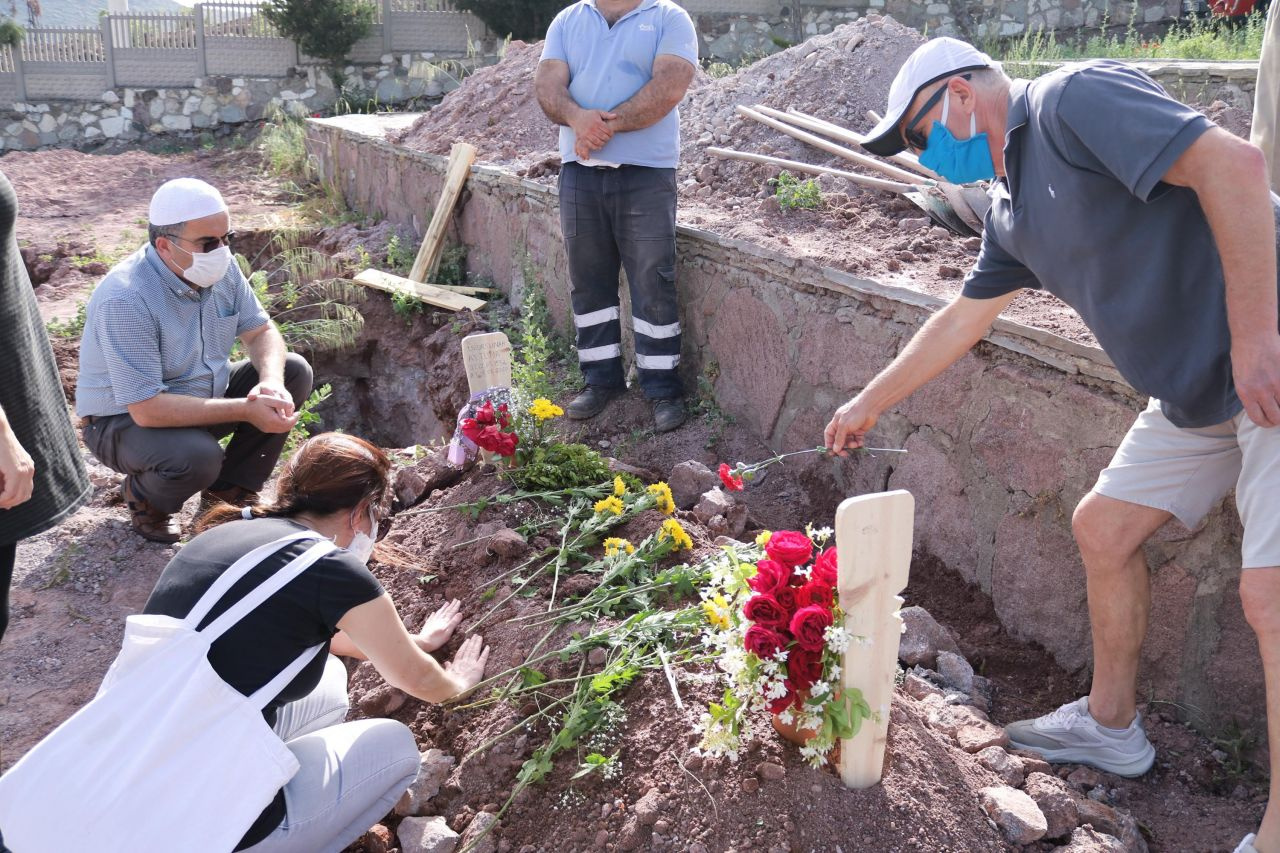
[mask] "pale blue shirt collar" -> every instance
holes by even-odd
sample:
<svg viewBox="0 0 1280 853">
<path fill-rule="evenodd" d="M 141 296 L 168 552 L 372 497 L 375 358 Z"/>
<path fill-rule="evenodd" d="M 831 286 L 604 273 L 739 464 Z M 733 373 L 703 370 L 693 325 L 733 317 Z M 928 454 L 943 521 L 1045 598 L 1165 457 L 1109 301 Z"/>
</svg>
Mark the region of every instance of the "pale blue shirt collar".
<svg viewBox="0 0 1280 853">
<path fill-rule="evenodd" d="M 620 18 L 615 22 L 614 26 L 633 15 L 652 7 L 657 4 L 658 0 L 642 0 L 639 6 L 629 12 Z M 597 0 L 582 0 L 585 4 L 593 9 L 603 17 L 598 8 Z"/>
</svg>

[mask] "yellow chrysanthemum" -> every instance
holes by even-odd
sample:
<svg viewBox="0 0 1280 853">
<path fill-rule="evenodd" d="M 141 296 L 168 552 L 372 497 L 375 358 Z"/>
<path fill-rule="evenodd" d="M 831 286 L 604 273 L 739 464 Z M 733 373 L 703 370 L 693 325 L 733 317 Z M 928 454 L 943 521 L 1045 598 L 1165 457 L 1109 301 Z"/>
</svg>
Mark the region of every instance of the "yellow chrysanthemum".
<svg viewBox="0 0 1280 853">
<path fill-rule="evenodd" d="M 611 512 L 615 515 L 621 515 L 624 510 L 624 506 L 621 500 L 615 496 L 609 496 L 594 503 L 594 511 L 600 514 Z"/>
<path fill-rule="evenodd" d="M 710 624 L 717 628 L 726 629 L 730 627 L 729 608 L 728 603 L 722 595 L 717 594 L 710 600 L 703 602 L 701 606 Z"/>
<path fill-rule="evenodd" d="M 669 515 L 675 512 L 676 508 L 670 487 L 664 482 L 659 482 L 649 486 L 647 490 L 656 497 L 656 508 L 663 513 Z"/>
<path fill-rule="evenodd" d="M 692 540 L 678 521 L 674 519 L 667 519 L 662 522 L 662 527 L 658 537 L 660 541 L 670 538 L 674 543 L 674 550 L 686 549 L 691 550 L 693 546 Z"/>
<path fill-rule="evenodd" d="M 536 398 L 530 406 L 530 412 L 537 420 L 542 421 L 552 418 L 563 416 L 564 412 L 562 408 L 554 404 L 549 400 L 545 398 Z"/>
<path fill-rule="evenodd" d="M 636 549 L 634 545 L 624 538 L 611 537 L 605 539 L 603 543 L 606 557 L 612 557 L 624 551 L 628 554 L 634 553 Z"/>
<path fill-rule="evenodd" d="M 626 493 L 626 484 L 620 476 L 615 476 L 613 483 L 613 495 L 620 497 Z"/>
<path fill-rule="evenodd" d="M 764 530 L 755 538 L 755 544 L 762 548 L 766 546 L 772 536 L 772 531 Z"/>
</svg>

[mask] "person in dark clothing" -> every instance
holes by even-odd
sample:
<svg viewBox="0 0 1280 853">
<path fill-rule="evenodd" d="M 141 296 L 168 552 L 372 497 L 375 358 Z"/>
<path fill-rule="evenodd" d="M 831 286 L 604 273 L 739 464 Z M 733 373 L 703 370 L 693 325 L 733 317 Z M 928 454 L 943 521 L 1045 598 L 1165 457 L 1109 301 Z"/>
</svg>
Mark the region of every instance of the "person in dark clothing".
<svg viewBox="0 0 1280 853">
<path fill-rule="evenodd" d="M 8 627 L 8 597 L 19 541 L 56 526 L 89 498 L 92 489 L 76 439 L 53 355 L 28 274 L 20 256 L 15 230 L 17 215 L 16 193 L 7 178 L 0 172 L 0 270 L 4 271 L 0 292 L 0 639 Z"/>
<path fill-rule="evenodd" d="M 441 702 L 469 691 L 481 680 L 488 653 L 478 636 L 468 638 L 444 668 L 429 654 L 448 642 L 461 619 L 458 601 L 451 602 L 432 615 L 417 635 L 408 633 L 391 600 L 366 566 L 390 501 L 390 460 L 380 449 L 357 437 L 328 432 L 306 441 L 286 464 L 278 480 L 276 500 L 239 509 L 224 502 L 198 520 L 199 533 L 165 567 L 143 612 L 183 618 L 226 569 L 250 551 L 308 528 L 334 541 L 341 548 L 318 560 L 213 642 L 208 659 L 218 676 L 247 696 L 266 684 L 306 650 L 320 643 L 329 644 L 263 711 L 264 717 L 297 758 L 301 768 L 247 831 L 236 850 L 271 851 L 340 851 L 362 835 L 391 809 L 418 773 L 420 754 L 411 731 L 399 721 L 380 719 L 343 723 L 348 711 L 347 673 L 335 654 L 370 660 L 388 683 L 424 701 Z M 234 584 L 198 626 L 200 630 L 314 543 L 308 539 L 287 543 Z"/>
</svg>

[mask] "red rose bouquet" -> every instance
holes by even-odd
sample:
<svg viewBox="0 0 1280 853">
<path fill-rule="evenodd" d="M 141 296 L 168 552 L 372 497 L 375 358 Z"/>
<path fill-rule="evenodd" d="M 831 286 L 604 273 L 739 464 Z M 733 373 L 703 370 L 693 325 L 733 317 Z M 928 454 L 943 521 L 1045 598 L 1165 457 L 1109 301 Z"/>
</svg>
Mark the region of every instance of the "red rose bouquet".
<svg viewBox="0 0 1280 853">
<path fill-rule="evenodd" d="M 712 756 L 726 755 L 735 758 L 742 742 L 752 736 L 753 711 L 769 711 L 783 724 L 814 732 L 800 752 L 814 766 L 822 766 L 838 740 L 854 736 L 871 712 L 859 690 L 842 686 L 841 662 L 850 642 L 859 641 L 846 630 L 836 594 L 837 568 L 835 547 L 821 548 L 831 536 L 830 528 L 807 532 L 779 531 L 760 538 L 758 547 L 726 552 L 712 567 L 710 585 L 702 591 L 703 605 L 709 624 L 703 636 L 727 685 L 721 702 L 711 704 L 699 723 L 702 753 Z"/>
<path fill-rule="evenodd" d="M 458 426 L 450 446 L 448 457 L 453 464 L 463 464 L 468 457 L 473 456 L 477 448 L 509 459 L 515 455 L 519 439 L 512 424 L 510 390 L 505 388 L 492 388 L 475 395 L 459 414 Z"/>
</svg>

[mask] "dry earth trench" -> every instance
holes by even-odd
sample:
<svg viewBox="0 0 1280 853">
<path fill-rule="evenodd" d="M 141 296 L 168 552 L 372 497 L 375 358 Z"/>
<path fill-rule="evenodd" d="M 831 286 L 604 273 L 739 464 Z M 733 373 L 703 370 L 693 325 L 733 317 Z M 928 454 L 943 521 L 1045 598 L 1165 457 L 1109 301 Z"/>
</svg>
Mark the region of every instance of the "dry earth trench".
<svg viewBox="0 0 1280 853">
<path fill-rule="evenodd" d="M 1007 750 L 999 726 L 1074 699 L 1087 689 L 1087 672 L 1065 672 L 1040 648 L 1007 635 L 985 595 L 924 555 L 913 564 L 902 679 L 894 699 L 884 780 L 867 791 L 847 791 L 832 772 L 807 767 L 794 747 L 762 735 L 735 762 L 696 755 L 694 723 L 719 691 L 704 681 L 708 663 L 676 668 L 681 708 L 661 670 L 644 671 L 623 691 L 603 749 L 617 754 L 616 773 L 574 778 L 586 748 L 562 754 L 548 778 L 511 798 L 521 766 L 552 733 L 546 721 L 518 726 L 538 705 L 529 699 L 458 710 L 424 704 L 387 686 L 368 664 L 351 665 L 352 718 L 387 716 L 408 724 L 427 757 L 413 794 L 351 851 L 435 850 L 423 834 L 461 835 L 460 846 L 525 853 L 562 850 L 819 851 L 1228 851 L 1259 822 L 1267 791 L 1245 743 L 1226 736 L 1210 741 L 1179 722 L 1174 709 L 1152 704 L 1146 720 L 1159 754 L 1155 769 L 1131 781 L 1075 766 L 1054 767 Z M 512 309 L 497 303 L 478 313 L 398 312 L 387 295 L 370 291 L 351 297 L 365 319 L 358 341 L 343 351 L 311 351 L 318 382 L 330 383 L 334 395 L 321 410 L 325 426 L 363 435 L 394 452 L 399 516 L 373 568 L 411 628 L 449 599 L 461 599 L 467 626 L 515 591 L 511 573 L 551 543 L 528 524 L 546 510 L 523 504 L 491 505 L 477 513 L 448 508 L 494 497 L 503 488 L 491 468 L 452 469 L 440 460 L 439 447 L 467 393 L 459 342 L 469 332 L 511 327 Z M 135 150 L 112 154 L 49 151 L 6 155 L 0 165 L 18 192 L 22 251 L 46 317 L 68 319 L 113 259 L 142 243 L 148 196 L 164 178 L 201 176 L 222 188 L 245 239 L 238 249 L 261 265 L 273 265 L 272 238 L 285 232 L 328 259 L 329 274 L 347 275 L 369 264 L 387 269 L 390 238 L 414 247 L 417 235 L 353 216 L 342 223 L 309 221 L 284 183 L 265 174 L 252 150 L 185 151 L 161 155 Z M 0 647 L 0 770 L 6 767 L 91 697 L 118 647 L 124 616 L 138 611 L 174 549 L 145 542 L 129 532 L 117 476 L 86 453 L 95 487 L 93 500 L 62 526 L 20 545 L 10 632 Z M 724 419 L 708 399 L 684 428 L 661 437 L 648 430 L 648 406 L 633 390 L 584 427 L 559 427 L 646 481 L 671 481 L 695 547 L 666 565 L 716 554 L 726 535 L 749 542 L 758 531 L 830 524 L 840 499 L 804 465 L 779 465 L 743 495 L 701 499 L 714 486 L 688 462 L 755 461 L 773 454 L 750 430 Z M 790 220 L 790 238 L 837 265 L 885 275 L 921 273 L 941 293 L 973 249 L 942 233 L 905 231 L 891 202 L 853 190 L 826 210 Z M 778 240 L 777 212 L 756 191 L 731 199 L 732 187 L 757 186 L 748 168 L 700 162 L 692 148 L 686 151 L 690 217 L 701 227 L 768 243 Z M 861 28 L 716 84 L 690 110 L 713 137 L 752 131 L 711 113 L 731 106 L 733 85 L 769 101 L 768 81 L 810 74 L 858 36 L 885 54 L 910 49 L 913 36 Z M 551 585 L 538 584 L 499 607 L 480 629 L 493 649 L 490 672 L 520 665 L 534 652 L 545 630 L 519 618 L 547 608 Z M 585 653 L 548 663 L 544 673 L 553 680 L 601 665 L 600 656 Z M 830 110 L 853 112 L 884 86 L 864 75 Z M 75 387 L 77 340 L 53 334 L 69 398 Z M 1062 309 L 1030 302 L 1024 309 L 1067 335 L 1080 328 Z M 510 167 L 538 173 L 539 159 L 515 162 L 517 151 L 543 151 L 507 127 Z M 831 238 L 840 227 L 858 227 L 892 250 L 882 253 Z M 640 540 L 659 523 L 654 512 L 634 518 L 622 534 Z M 460 120 L 465 100 L 457 97 L 422 122 Z M 826 91 L 783 93 L 816 111 Z M 408 133 L 411 146 L 433 138 L 422 125 Z M 505 62 L 481 74 L 519 76 Z M 573 595 L 580 581 L 569 575 L 559 595 Z M 889 459 L 837 463 L 890 467 Z M 558 637 L 600 626 L 566 625 Z M 507 62 L 530 62 L 515 45 Z"/>
</svg>

